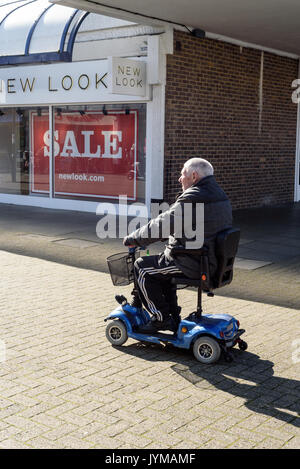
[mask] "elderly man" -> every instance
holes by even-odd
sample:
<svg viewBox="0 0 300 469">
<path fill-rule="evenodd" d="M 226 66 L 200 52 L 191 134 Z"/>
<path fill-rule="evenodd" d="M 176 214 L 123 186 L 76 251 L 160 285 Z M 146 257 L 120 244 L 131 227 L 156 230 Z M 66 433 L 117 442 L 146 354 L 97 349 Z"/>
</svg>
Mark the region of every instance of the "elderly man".
<svg viewBox="0 0 300 469">
<path fill-rule="evenodd" d="M 210 269 L 210 274 L 213 275 L 217 267 L 214 247 L 215 237 L 217 233 L 232 226 L 232 214 L 231 205 L 225 193 L 217 183 L 213 175 L 213 167 L 207 160 L 199 158 L 191 158 L 184 165 L 179 178 L 182 188 L 182 192 L 170 209 L 151 220 L 144 226 L 124 238 L 123 243 L 127 246 L 145 246 L 165 238 L 162 233 L 162 227 L 165 221 L 169 222 L 170 230 L 168 243 L 164 252 L 158 255 L 142 257 L 135 262 L 135 271 L 140 299 L 153 317 L 149 323 L 138 330 L 143 333 L 154 333 L 160 330 L 168 330 L 175 331 L 178 325 L 180 309 L 177 305 L 176 291 L 172 288 L 171 279 L 177 275 L 184 275 L 190 278 L 198 278 L 200 269 L 198 257 L 189 255 L 172 255 L 172 248 L 177 246 L 186 247 L 186 243 L 190 241 L 183 229 L 178 231 L 178 216 L 181 217 L 182 227 L 184 224 L 183 215 L 188 203 L 191 215 L 190 226 L 195 232 L 197 220 L 196 213 L 196 204 L 204 204 L 204 245 L 208 250 Z"/>
</svg>

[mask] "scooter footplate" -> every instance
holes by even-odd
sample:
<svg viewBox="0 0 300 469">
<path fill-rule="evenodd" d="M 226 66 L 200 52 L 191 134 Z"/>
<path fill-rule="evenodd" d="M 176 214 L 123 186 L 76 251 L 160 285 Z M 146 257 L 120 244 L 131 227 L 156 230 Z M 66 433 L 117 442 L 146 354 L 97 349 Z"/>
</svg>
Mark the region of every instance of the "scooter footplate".
<svg viewBox="0 0 300 469">
<path fill-rule="evenodd" d="M 172 339 L 173 341 L 175 337 L 176 339 L 176 334 L 172 333 L 159 333 L 155 334 L 150 334 L 154 337 L 158 338 L 162 340 L 169 340 Z"/>
<path fill-rule="evenodd" d="M 177 334 L 169 333 L 170 334 L 165 333 L 145 334 L 140 333 L 137 331 L 138 332 L 133 332 L 130 336 L 135 339 L 140 341 L 156 343 L 165 342 L 174 342 L 177 338 Z"/>
</svg>

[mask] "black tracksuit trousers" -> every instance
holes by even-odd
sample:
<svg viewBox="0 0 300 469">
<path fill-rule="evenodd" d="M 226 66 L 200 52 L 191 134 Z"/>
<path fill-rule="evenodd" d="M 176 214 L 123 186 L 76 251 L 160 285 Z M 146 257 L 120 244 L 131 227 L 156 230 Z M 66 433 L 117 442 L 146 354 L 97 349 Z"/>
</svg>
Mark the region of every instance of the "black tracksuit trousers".
<svg viewBox="0 0 300 469">
<path fill-rule="evenodd" d="M 183 275 L 182 271 L 176 267 L 175 263 L 166 259 L 164 254 L 162 253 L 158 255 L 147 256 L 138 258 L 134 265 L 135 274 L 136 278 L 136 282 L 141 300 L 148 311 L 154 315 L 160 321 L 166 320 L 170 314 L 175 318 L 178 314 L 177 309 L 177 304 L 176 287 L 170 283 L 173 276 Z"/>
</svg>

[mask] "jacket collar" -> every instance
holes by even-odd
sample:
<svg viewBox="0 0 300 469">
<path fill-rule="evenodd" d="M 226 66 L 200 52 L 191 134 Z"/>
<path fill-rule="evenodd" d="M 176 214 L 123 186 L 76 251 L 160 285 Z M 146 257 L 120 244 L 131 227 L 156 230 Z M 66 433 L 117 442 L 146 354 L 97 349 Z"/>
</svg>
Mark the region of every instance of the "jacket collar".
<svg viewBox="0 0 300 469">
<path fill-rule="evenodd" d="M 177 199 L 181 196 L 187 191 L 194 187 L 198 187 L 204 184 L 210 180 L 214 180 L 214 175 L 210 175 L 203 178 L 197 182 L 192 185 L 184 191 L 177 194 L 176 199 Z"/>
<path fill-rule="evenodd" d="M 204 184 L 210 180 L 214 179 L 214 175 L 210 175 L 208 176 L 207 176 L 203 178 L 197 182 L 192 185 L 191 187 L 194 187 L 199 186 L 203 184 Z"/>
</svg>

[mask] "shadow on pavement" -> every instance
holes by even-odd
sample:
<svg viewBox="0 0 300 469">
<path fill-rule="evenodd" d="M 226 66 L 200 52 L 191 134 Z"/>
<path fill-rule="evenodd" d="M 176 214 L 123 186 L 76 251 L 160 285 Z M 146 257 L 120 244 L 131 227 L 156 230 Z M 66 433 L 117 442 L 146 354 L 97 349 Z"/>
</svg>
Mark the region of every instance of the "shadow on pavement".
<svg viewBox="0 0 300 469">
<path fill-rule="evenodd" d="M 191 351 L 177 349 L 170 345 L 165 346 L 143 343 L 135 343 L 118 349 L 125 353 L 153 362 L 169 361 L 177 362 L 170 368 L 180 376 L 195 386 L 195 392 L 199 389 L 210 392 L 220 390 L 245 400 L 244 406 L 253 412 L 267 415 L 300 428 L 300 381 L 274 376 L 274 363 L 268 360 L 262 360 L 258 355 L 245 351 L 233 349 L 234 362 L 228 363 L 221 357 L 218 363 L 211 365 L 204 365 L 195 361 Z"/>
</svg>

